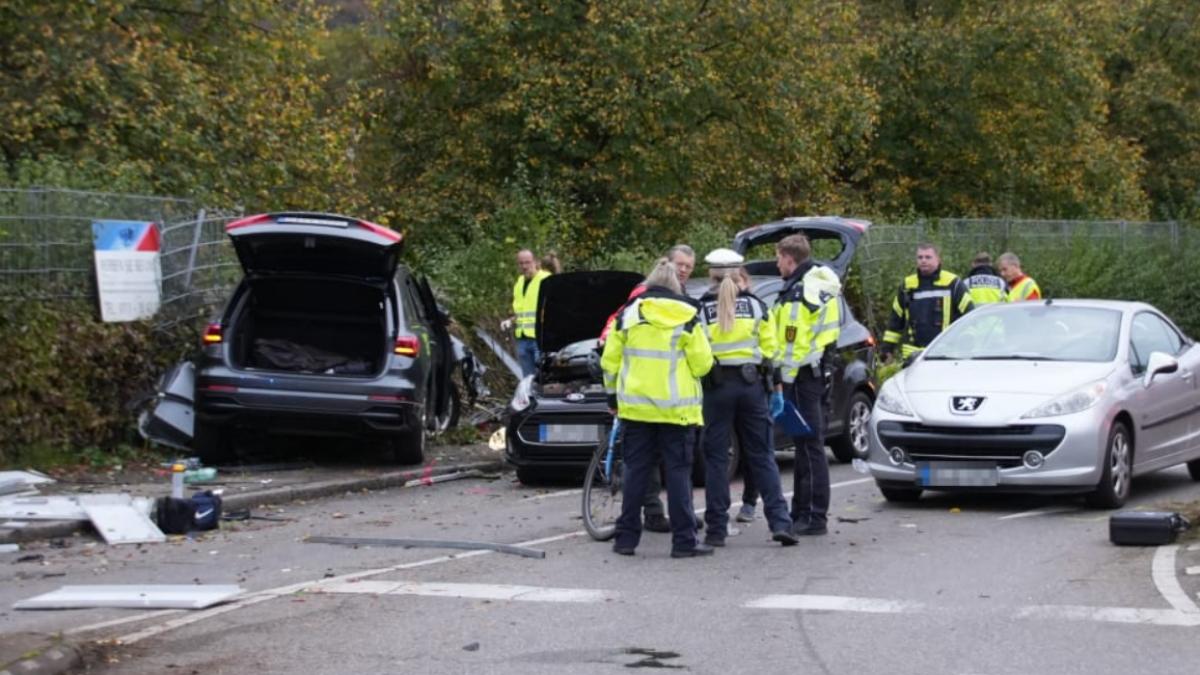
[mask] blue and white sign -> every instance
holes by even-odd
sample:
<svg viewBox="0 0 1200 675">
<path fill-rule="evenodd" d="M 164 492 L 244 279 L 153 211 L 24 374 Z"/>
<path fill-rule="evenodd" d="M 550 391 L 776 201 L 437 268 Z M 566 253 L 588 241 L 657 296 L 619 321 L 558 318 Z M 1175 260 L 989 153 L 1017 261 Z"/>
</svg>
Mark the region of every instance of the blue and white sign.
<svg viewBox="0 0 1200 675">
<path fill-rule="evenodd" d="M 158 226 L 153 222 L 102 220 L 92 222 L 95 250 L 95 261 L 102 322 L 133 321 L 151 317 L 156 313 L 161 301 L 161 266 L 159 257 L 160 241 Z"/>
</svg>

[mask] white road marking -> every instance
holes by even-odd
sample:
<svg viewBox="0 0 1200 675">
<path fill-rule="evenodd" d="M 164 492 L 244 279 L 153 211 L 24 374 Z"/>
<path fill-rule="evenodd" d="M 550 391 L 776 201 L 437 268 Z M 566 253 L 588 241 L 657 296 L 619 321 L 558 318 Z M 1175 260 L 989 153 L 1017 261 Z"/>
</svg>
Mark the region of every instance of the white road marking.
<svg viewBox="0 0 1200 675">
<path fill-rule="evenodd" d="M 516 585 L 455 583 L 434 582 L 430 583 L 394 581 L 359 581 L 324 585 L 311 593 L 391 595 L 405 595 L 532 602 L 581 603 L 596 603 L 617 597 L 617 593 L 591 589 L 552 588 Z"/>
<path fill-rule="evenodd" d="M 1200 575 L 1200 566 L 1190 566 L 1184 569 L 1186 575 Z"/>
<path fill-rule="evenodd" d="M 875 479 L 869 477 L 867 478 L 863 478 L 844 481 L 832 484 L 830 489 L 840 487 L 870 482 Z"/>
<path fill-rule="evenodd" d="M 1010 520 L 1047 515 L 1077 511 L 1077 509 L 1070 507 L 1052 507 L 1050 508 L 1041 508 L 999 517 L 998 520 Z"/>
<path fill-rule="evenodd" d="M 1187 547 L 1187 551 L 1200 551 L 1200 544 L 1192 544 Z"/>
<path fill-rule="evenodd" d="M 1116 607 L 1061 606 L 1032 606 L 1020 609 L 1016 615 L 1017 619 L 1033 619 L 1068 620 L 1167 626 L 1200 626 L 1200 614 L 1175 610 Z"/>
<path fill-rule="evenodd" d="M 523 500 L 535 501 L 559 497 L 565 496 L 580 495 L 582 494 L 582 489 L 569 489 L 548 493 L 532 495 L 524 497 Z"/>
<path fill-rule="evenodd" d="M 861 598 L 821 595 L 769 595 L 746 602 L 742 607 L 755 609 L 830 611 L 873 613 L 907 613 L 921 611 L 924 606 L 918 603 L 871 598 Z"/>
<path fill-rule="evenodd" d="M 174 609 L 167 609 L 130 616 L 81 626 L 63 631 L 65 635 L 90 632 L 120 625 L 181 613 L 184 610 Z"/>
<path fill-rule="evenodd" d="M 382 568 L 361 571 L 324 579 L 306 581 L 252 593 L 227 605 L 189 613 L 185 616 L 116 638 L 119 643 L 130 644 L 246 606 L 250 606 L 271 599 L 326 585 L 458 560 L 492 554 L 491 550 L 478 550 L 443 556 Z M 518 543 L 515 546 L 536 546 L 588 535 L 585 529 Z M 154 618 L 161 615 L 155 611 L 128 618 L 120 623 L 127 623 Z M 840 482 L 830 486 L 834 488 L 861 483 L 873 479 L 867 478 Z M 72 632 L 89 632 L 97 629 L 95 625 L 76 628 Z M 785 493 L 785 498 L 790 498 L 791 493 Z M 704 509 L 696 509 L 697 514 Z"/>
<path fill-rule="evenodd" d="M 1156 587 L 1160 593 L 1176 611 L 1200 617 L 1200 608 L 1183 590 L 1176 575 L 1175 565 L 1177 545 L 1159 546 L 1155 552 L 1152 564 L 1152 578 Z"/>
</svg>

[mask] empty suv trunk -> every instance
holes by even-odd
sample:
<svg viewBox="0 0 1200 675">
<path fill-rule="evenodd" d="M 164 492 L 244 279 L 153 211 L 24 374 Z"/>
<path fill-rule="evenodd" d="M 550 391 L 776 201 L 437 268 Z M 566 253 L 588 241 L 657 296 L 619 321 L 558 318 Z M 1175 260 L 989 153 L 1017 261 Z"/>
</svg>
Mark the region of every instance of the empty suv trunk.
<svg viewBox="0 0 1200 675">
<path fill-rule="evenodd" d="M 226 337 L 230 344 L 230 365 L 234 368 L 366 377 L 378 375 L 386 366 L 392 347 L 388 339 L 388 306 L 382 287 L 335 278 L 289 279 L 261 278 L 249 283 L 232 316 Z"/>
</svg>

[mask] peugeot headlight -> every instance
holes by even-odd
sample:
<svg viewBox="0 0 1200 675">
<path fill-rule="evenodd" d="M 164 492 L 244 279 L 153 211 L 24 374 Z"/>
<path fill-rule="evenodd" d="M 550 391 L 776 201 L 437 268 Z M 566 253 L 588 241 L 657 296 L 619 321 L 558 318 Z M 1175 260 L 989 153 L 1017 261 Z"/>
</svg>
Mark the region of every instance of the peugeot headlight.
<svg viewBox="0 0 1200 675">
<path fill-rule="evenodd" d="M 1101 399 L 1108 386 L 1106 380 L 1099 380 L 1069 392 L 1039 406 L 1023 415 L 1022 418 L 1036 418 L 1060 416 L 1080 412 L 1093 406 Z"/>
<path fill-rule="evenodd" d="M 528 408 L 532 401 L 532 392 L 533 376 L 531 375 L 520 380 L 515 390 L 510 406 L 514 412 L 519 412 Z"/>
<path fill-rule="evenodd" d="M 876 405 L 882 410 L 897 415 L 911 417 L 915 416 L 904 397 L 894 377 L 886 381 L 882 387 L 876 401 Z"/>
</svg>

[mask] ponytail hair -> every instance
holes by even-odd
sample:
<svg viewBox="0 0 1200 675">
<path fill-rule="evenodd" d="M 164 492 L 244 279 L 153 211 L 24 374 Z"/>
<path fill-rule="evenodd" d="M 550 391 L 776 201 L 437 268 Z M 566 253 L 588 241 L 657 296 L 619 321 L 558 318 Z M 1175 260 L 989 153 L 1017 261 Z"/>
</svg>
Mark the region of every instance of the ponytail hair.
<svg viewBox="0 0 1200 675">
<path fill-rule="evenodd" d="M 722 276 L 717 291 L 718 300 L 717 305 L 717 322 L 722 332 L 729 333 L 734 329 L 736 314 L 736 300 L 740 290 L 735 278 L 738 270 L 727 268 L 716 272 Z"/>
<path fill-rule="evenodd" d="M 644 283 L 648 287 L 653 287 L 655 286 L 665 288 L 676 294 L 682 293 L 682 288 L 679 282 L 676 267 L 668 258 L 664 257 L 658 260 L 650 273 L 646 278 Z"/>
<path fill-rule="evenodd" d="M 561 263 L 556 252 L 551 250 L 543 254 L 540 260 L 540 265 L 543 270 L 555 274 L 561 273 L 562 269 Z"/>
</svg>

